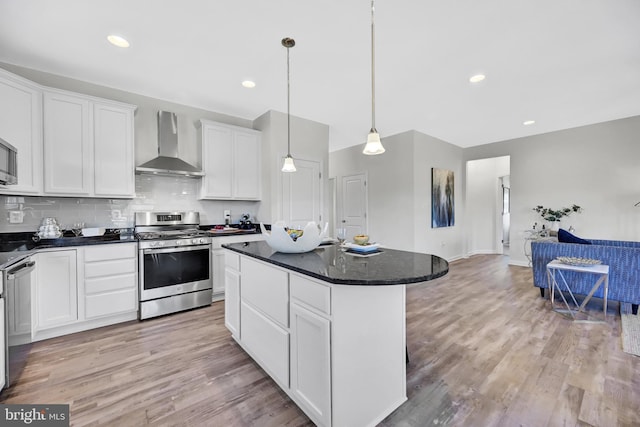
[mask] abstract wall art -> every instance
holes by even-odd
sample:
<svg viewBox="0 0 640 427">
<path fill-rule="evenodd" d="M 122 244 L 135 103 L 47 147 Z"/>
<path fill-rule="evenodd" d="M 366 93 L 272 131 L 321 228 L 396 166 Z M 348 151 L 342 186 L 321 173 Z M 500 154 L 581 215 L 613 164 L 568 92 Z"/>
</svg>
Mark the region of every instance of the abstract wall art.
<svg viewBox="0 0 640 427">
<path fill-rule="evenodd" d="M 454 226 L 455 220 L 454 197 L 454 171 L 436 168 L 432 168 L 432 186 L 431 190 L 432 194 L 431 219 L 432 228 L 449 227 Z"/>
</svg>

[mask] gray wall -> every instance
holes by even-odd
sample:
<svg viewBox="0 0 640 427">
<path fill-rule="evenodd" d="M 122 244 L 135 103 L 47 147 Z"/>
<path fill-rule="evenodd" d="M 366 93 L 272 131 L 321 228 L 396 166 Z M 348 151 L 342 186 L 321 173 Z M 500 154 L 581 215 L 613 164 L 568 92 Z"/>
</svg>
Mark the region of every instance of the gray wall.
<svg viewBox="0 0 640 427">
<path fill-rule="evenodd" d="M 287 114 L 271 110 L 254 120 L 253 127 L 262 132 L 263 156 L 262 170 L 263 186 L 263 191 L 270 195 L 261 202 L 258 215 L 266 221 L 272 223 L 282 219 L 280 213 L 280 207 L 282 202 L 281 187 L 282 166 L 283 160 L 287 153 Z M 330 209 L 329 194 L 326 190 L 328 185 L 329 143 L 329 126 L 321 123 L 291 115 L 291 154 L 294 160 L 299 159 L 319 162 L 322 175 L 321 185 L 322 203 L 321 211 L 324 220 L 328 220 L 328 214 Z"/>
<path fill-rule="evenodd" d="M 526 265 L 523 248 L 525 232 L 535 222 L 540 223 L 540 217 L 532 210 L 537 204 L 557 209 L 575 203 L 585 208 L 582 213 L 573 215 L 562 221 L 561 226 L 567 228 L 573 224 L 579 237 L 592 238 L 630 240 L 640 240 L 640 208 L 633 207 L 640 199 L 640 116 L 630 118 L 464 149 L 464 160 L 470 160 L 508 155 L 511 159 L 511 263 Z"/>
<path fill-rule="evenodd" d="M 341 183 L 344 176 L 367 172 L 368 176 L 369 228 L 368 232 L 372 239 L 392 248 L 431 253 L 450 259 L 458 258 L 464 255 L 464 201 L 462 189 L 463 170 L 462 165 L 462 149 L 432 137 L 414 131 L 410 131 L 381 139 L 386 150 L 383 155 L 373 156 L 362 155 L 363 144 L 330 153 L 330 175 L 337 179 L 338 205 L 338 214 L 341 210 L 342 187 Z M 453 170 L 455 178 L 455 225 L 451 227 L 431 229 L 431 167 Z"/>
</svg>

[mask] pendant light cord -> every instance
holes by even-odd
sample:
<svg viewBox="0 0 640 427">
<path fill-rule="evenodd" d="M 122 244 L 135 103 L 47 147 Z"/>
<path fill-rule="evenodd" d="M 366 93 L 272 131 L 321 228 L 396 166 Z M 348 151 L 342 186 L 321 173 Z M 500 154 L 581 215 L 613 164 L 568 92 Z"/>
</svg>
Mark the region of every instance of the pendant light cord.
<svg viewBox="0 0 640 427">
<path fill-rule="evenodd" d="M 377 132 L 375 125 L 375 34 L 374 11 L 375 11 L 374 0 L 371 0 L 371 74 L 372 96 L 372 132 Z"/>
<path fill-rule="evenodd" d="M 290 150 L 290 71 L 289 46 L 287 46 L 287 127 L 288 135 L 287 133 L 288 149 L 288 157 L 291 157 Z"/>
</svg>

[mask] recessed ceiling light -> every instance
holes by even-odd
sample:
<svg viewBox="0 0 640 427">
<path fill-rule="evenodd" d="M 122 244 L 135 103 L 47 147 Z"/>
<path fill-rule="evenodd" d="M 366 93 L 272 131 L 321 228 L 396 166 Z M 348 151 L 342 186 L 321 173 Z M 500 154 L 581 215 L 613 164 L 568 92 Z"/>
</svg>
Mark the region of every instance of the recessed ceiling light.
<svg viewBox="0 0 640 427">
<path fill-rule="evenodd" d="M 523 122 L 523 125 L 527 126 L 535 124 L 535 121 L 533 120 L 528 120 Z"/>
<path fill-rule="evenodd" d="M 125 48 L 129 47 L 131 45 L 130 44 L 127 40 L 120 36 L 116 35 L 109 35 L 108 37 L 107 35 L 107 40 L 112 44 L 118 47 Z"/>
<path fill-rule="evenodd" d="M 250 80 L 246 80 L 242 82 L 242 86 L 246 88 L 254 88 L 256 86 L 255 82 L 254 82 Z"/>
<path fill-rule="evenodd" d="M 486 76 L 482 74 L 478 74 L 471 77 L 470 77 L 469 81 L 472 83 L 477 83 L 483 81 L 486 77 Z"/>
</svg>

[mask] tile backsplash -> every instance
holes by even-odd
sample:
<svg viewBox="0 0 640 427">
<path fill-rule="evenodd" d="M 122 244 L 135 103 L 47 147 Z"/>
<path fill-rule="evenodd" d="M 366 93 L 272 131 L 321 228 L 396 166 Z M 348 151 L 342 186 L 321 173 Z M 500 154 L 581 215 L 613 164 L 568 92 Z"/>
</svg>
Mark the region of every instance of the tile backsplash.
<svg viewBox="0 0 640 427">
<path fill-rule="evenodd" d="M 224 224 L 224 209 L 230 210 L 232 223 L 237 223 L 243 213 L 249 213 L 254 223 L 260 220 L 255 217 L 260 202 L 197 200 L 200 183 L 198 179 L 144 175 L 136 175 L 136 197 L 132 199 L 107 199 L 56 197 L 0 196 L 0 210 L 0 232 L 13 232 L 36 231 L 44 217 L 55 217 L 64 228 L 69 228 L 73 223 L 84 222 L 86 227 L 101 227 L 116 228 L 133 227 L 134 211 L 200 211 L 201 224 Z M 23 223 L 10 223 L 10 215 L 23 218 Z"/>
</svg>

